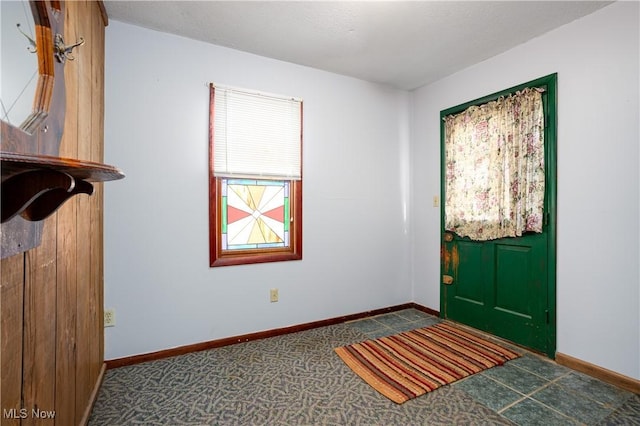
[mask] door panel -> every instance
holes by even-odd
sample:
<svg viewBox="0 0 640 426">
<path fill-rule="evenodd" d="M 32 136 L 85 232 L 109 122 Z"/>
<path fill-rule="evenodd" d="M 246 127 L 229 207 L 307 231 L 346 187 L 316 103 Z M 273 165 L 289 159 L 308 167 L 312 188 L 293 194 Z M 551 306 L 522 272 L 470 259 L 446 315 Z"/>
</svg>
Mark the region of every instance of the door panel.
<svg viewBox="0 0 640 426">
<path fill-rule="evenodd" d="M 508 238 L 490 241 L 474 241 L 454 235 L 452 241 L 443 242 L 443 258 L 448 260 L 443 263 L 443 273 L 452 277 L 452 283 L 444 286 L 444 316 L 537 350 L 546 352 L 547 342 L 545 333 L 547 300 L 546 285 L 547 270 L 546 265 L 546 233 L 526 235 L 518 238 Z"/>
<path fill-rule="evenodd" d="M 531 296 L 527 290 L 527 286 L 518 284 L 527 283 L 530 275 L 530 261 L 531 251 L 530 247 L 518 245 L 496 244 L 495 249 L 496 266 L 495 289 L 496 300 L 495 301 L 495 309 L 502 311 L 506 314 L 515 315 L 519 317 L 531 318 L 531 311 L 528 298 Z"/>
<path fill-rule="evenodd" d="M 468 303 L 480 305 L 484 305 L 484 295 L 481 286 L 477 285 L 482 281 L 482 275 L 474 271 L 481 271 L 483 263 L 482 258 L 482 246 L 469 241 L 460 241 L 457 245 L 457 251 L 460 262 L 456 264 L 453 273 L 456 284 L 456 297 Z M 461 270 L 457 267 L 461 263 L 466 266 Z"/>
<path fill-rule="evenodd" d="M 493 242 L 495 257 L 495 264 L 493 281 L 486 284 L 491 287 L 495 298 L 492 310 L 489 314 L 489 331 L 495 334 L 534 349 L 546 352 L 547 346 L 547 341 L 545 333 L 546 325 L 546 308 L 548 304 L 546 288 L 547 266 L 547 253 L 546 248 L 547 238 L 546 231 L 541 234 L 527 235 L 519 238 L 505 239 Z"/>
<path fill-rule="evenodd" d="M 483 245 L 469 240 L 461 240 L 454 234 L 449 234 L 453 236 L 453 240 L 444 244 L 444 256 L 447 260 L 443 273 L 453 278 L 451 285 L 444 286 L 446 312 L 448 317 L 454 318 L 458 321 L 481 329 L 485 328 L 483 318 L 485 310 L 485 294 L 483 282 Z M 461 263 L 464 267 L 462 269 L 458 268 Z"/>
</svg>

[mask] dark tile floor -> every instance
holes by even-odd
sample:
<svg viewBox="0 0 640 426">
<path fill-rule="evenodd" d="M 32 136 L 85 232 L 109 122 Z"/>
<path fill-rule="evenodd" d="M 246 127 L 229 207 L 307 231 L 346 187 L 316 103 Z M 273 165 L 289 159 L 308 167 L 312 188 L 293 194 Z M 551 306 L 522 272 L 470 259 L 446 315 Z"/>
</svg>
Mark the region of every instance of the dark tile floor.
<svg viewBox="0 0 640 426">
<path fill-rule="evenodd" d="M 640 396 L 559 365 L 548 359 L 526 351 L 509 346 L 524 355 L 519 358 L 508 362 L 502 366 L 493 368 L 456 382 L 451 385 L 461 389 L 477 401 L 514 423 L 520 425 L 640 425 Z M 430 325 L 440 322 L 438 318 L 414 309 L 409 309 L 350 322 L 349 324 L 372 339 Z"/>
</svg>

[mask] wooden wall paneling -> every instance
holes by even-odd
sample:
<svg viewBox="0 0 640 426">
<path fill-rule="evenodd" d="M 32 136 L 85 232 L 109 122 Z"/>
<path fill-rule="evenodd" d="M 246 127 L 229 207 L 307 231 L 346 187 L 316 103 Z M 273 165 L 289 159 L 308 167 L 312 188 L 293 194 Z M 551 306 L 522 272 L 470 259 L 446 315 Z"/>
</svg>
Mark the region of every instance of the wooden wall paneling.
<svg viewBox="0 0 640 426">
<path fill-rule="evenodd" d="M 92 362 L 91 375 L 93 384 L 99 378 L 104 364 L 104 327 L 103 323 L 104 299 L 104 246 L 103 223 L 104 189 L 104 183 L 95 183 L 94 188 L 94 194 L 91 199 L 92 209 L 91 231 L 92 241 L 91 255 L 93 300 L 96 310 L 96 314 L 92 316 L 92 326 L 95 343 L 92 347 Z M 104 159 L 104 73 L 105 27 L 101 11 L 98 3 L 91 1 L 92 39 L 93 43 L 91 52 L 92 74 L 92 85 L 91 89 L 92 99 L 92 128 L 91 161 L 102 163 Z"/>
<path fill-rule="evenodd" d="M 23 347 L 23 385 L 22 406 L 27 410 L 28 414 L 21 425 L 42 424 L 54 424 L 54 419 L 43 421 L 32 415 L 33 410 L 52 413 L 55 409 L 55 379 L 56 327 L 54 320 L 56 316 L 56 216 L 54 215 L 44 221 L 41 245 L 25 253 L 25 271 Z"/>
<path fill-rule="evenodd" d="M 84 419 L 88 420 L 91 407 L 96 397 L 105 371 L 104 356 L 104 326 L 103 322 L 104 314 L 104 223 L 103 219 L 104 183 L 95 183 L 94 188 L 94 195 L 90 198 L 91 206 L 91 213 L 90 232 L 92 244 L 91 248 L 92 300 L 91 333 L 93 337 L 91 348 L 90 388 L 85 407 L 85 415 Z M 105 29 L 106 25 L 103 6 L 101 2 L 92 1 L 88 3 L 92 27 L 91 31 L 92 37 L 91 62 L 92 66 L 91 105 L 91 161 L 103 163 L 104 158 L 104 65 L 105 43 Z"/>
<path fill-rule="evenodd" d="M 24 278 L 24 256 L 22 254 L 3 259 L 0 264 L 1 277 L 0 306 L 1 334 L 0 381 L 1 408 L 9 410 L 11 409 L 20 410 L 21 406 L 22 384 L 23 314 Z M 16 426 L 20 425 L 20 420 L 8 418 L 3 415 L 0 419 L 1 426 Z"/>
<path fill-rule="evenodd" d="M 91 376 L 92 355 L 91 346 L 97 344 L 96 332 L 91 328 L 92 316 L 97 314 L 95 303 L 92 299 L 93 289 L 93 281 L 91 275 L 91 221 L 92 217 L 90 196 L 79 196 L 76 220 L 77 232 L 77 276 L 79 284 L 77 288 L 77 311 L 78 319 L 76 331 L 77 344 L 76 385 L 76 418 L 81 419 L 94 383 Z M 86 1 L 72 3 L 78 10 L 78 33 L 84 37 L 85 43 L 75 56 L 75 64 L 78 68 L 78 106 L 77 110 L 78 122 L 77 132 L 78 144 L 78 159 L 91 160 L 92 126 L 91 118 L 92 102 L 91 90 L 92 86 L 91 53 L 94 47 L 94 42 L 91 30 L 90 8 Z M 70 1 L 66 6 L 72 6 Z"/>
<path fill-rule="evenodd" d="M 77 342 L 76 338 L 77 310 L 77 233 L 76 224 L 78 197 L 73 197 L 60 208 L 57 213 L 58 262 L 57 281 L 57 322 L 56 385 L 56 425 L 77 425 L 76 408 L 76 350 Z M 60 147 L 60 157 L 78 158 L 78 68 L 75 61 L 68 61 L 65 66 L 66 108 L 64 133 Z M 70 1 L 65 8 L 65 28 L 64 41 L 77 40 L 80 36 L 77 29 L 78 16 L 76 7 Z"/>
<path fill-rule="evenodd" d="M 43 420 L 32 417 L 32 409 L 55 411 L 55 425 L 69 426 L 86 423 L 104 368 L 103 323 L 103 191 L 102 184 L 96 184 L 94 195 L 74 197 L 44 223 L 41 247 L 1 260 L 0 316 L 1 322 L 1 406 L 8 409 L 15 408 L 15 417 L 20 417 L 22 408 L 29 414 L 23 420 L 0 417 L 0 425 L 54 424 L 54 420 Z M 60 152 L 61 156 L 101 162 L 103 157 L 104 101 L 104 22 L 99 2 L 84 1 L 65 1 L 65 40 L 69 45 L 84 36 L 86 43 L 73 51 L 76 61 L 67 61 L 65 68 L 66 103 L 65 126 Z"/>
</svg>

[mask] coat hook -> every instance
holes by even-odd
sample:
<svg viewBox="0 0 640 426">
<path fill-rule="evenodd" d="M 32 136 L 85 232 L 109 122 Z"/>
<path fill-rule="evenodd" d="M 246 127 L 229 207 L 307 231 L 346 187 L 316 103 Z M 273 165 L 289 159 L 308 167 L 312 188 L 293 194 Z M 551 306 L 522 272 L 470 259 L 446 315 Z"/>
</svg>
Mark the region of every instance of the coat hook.
<svg viewBox="0 0 640 426">
<path fill-rule="evenodd" d="M 85 41 L 83 37 L 80 37 L 79 41 L 74 44 L 67 46 L 65 46 L 63 38 L 61 34 L 56 34 L 55 41 L 54 51 L 56 57 L 59 62 L 64 63 L 67 59 L 72 61 L 76 58 L 71 55 L 72 50 L 76 47 L 83 45 Z"/>
<path fill-rule="evenodd" d="M 16 26 L 19 32 L 27 38 L 31 45 L 31 47 L 27 47 L 27 50 L 31 53 L 36 53 L 37 51 L 37 45 L 34 39 L 27 34 L 20 28 L 22 24 L 18 23 L 17 22 Z"/>
</svg>

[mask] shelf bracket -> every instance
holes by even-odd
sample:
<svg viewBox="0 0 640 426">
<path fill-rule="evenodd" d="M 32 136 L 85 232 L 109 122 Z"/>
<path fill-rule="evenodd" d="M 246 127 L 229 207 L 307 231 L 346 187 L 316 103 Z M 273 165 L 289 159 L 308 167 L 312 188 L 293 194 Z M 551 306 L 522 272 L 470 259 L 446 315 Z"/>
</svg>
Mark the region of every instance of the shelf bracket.
<svg viewBox="0 0 640 426">
<path fill-rule="evenodd" d="M 79 194 L 83 194 L 92 195 L 94 189 L 92 184 L 81 180 L 76 182 L 74 187 L 71 191 L 66 191 L 62 189 L 54 189 L 44 193 L 36 199 L 26 208 L 20 214 L 23 218 L 30 221 L 38 221 L 43 220 L 53 213 L 63 204 L 72 197 Z"/>
<path fill-rule="evenodd" d="M 1 183 L 1 201 L 2 205 L 1 218 L 1 223 L 5 223 L 17 215 L 31 221 L 36 221 L 44 219 L 54 212 L 66 200 L 77 193 L 88 193 L 87 184 L 90 188 L 89 194 L 93 189 L 92 185 L 84 182 L 78 186 L 76 180 L 70 175 L 60 171 L 44 169 L 28 171 L 12 176 Z"/>
</svg>

